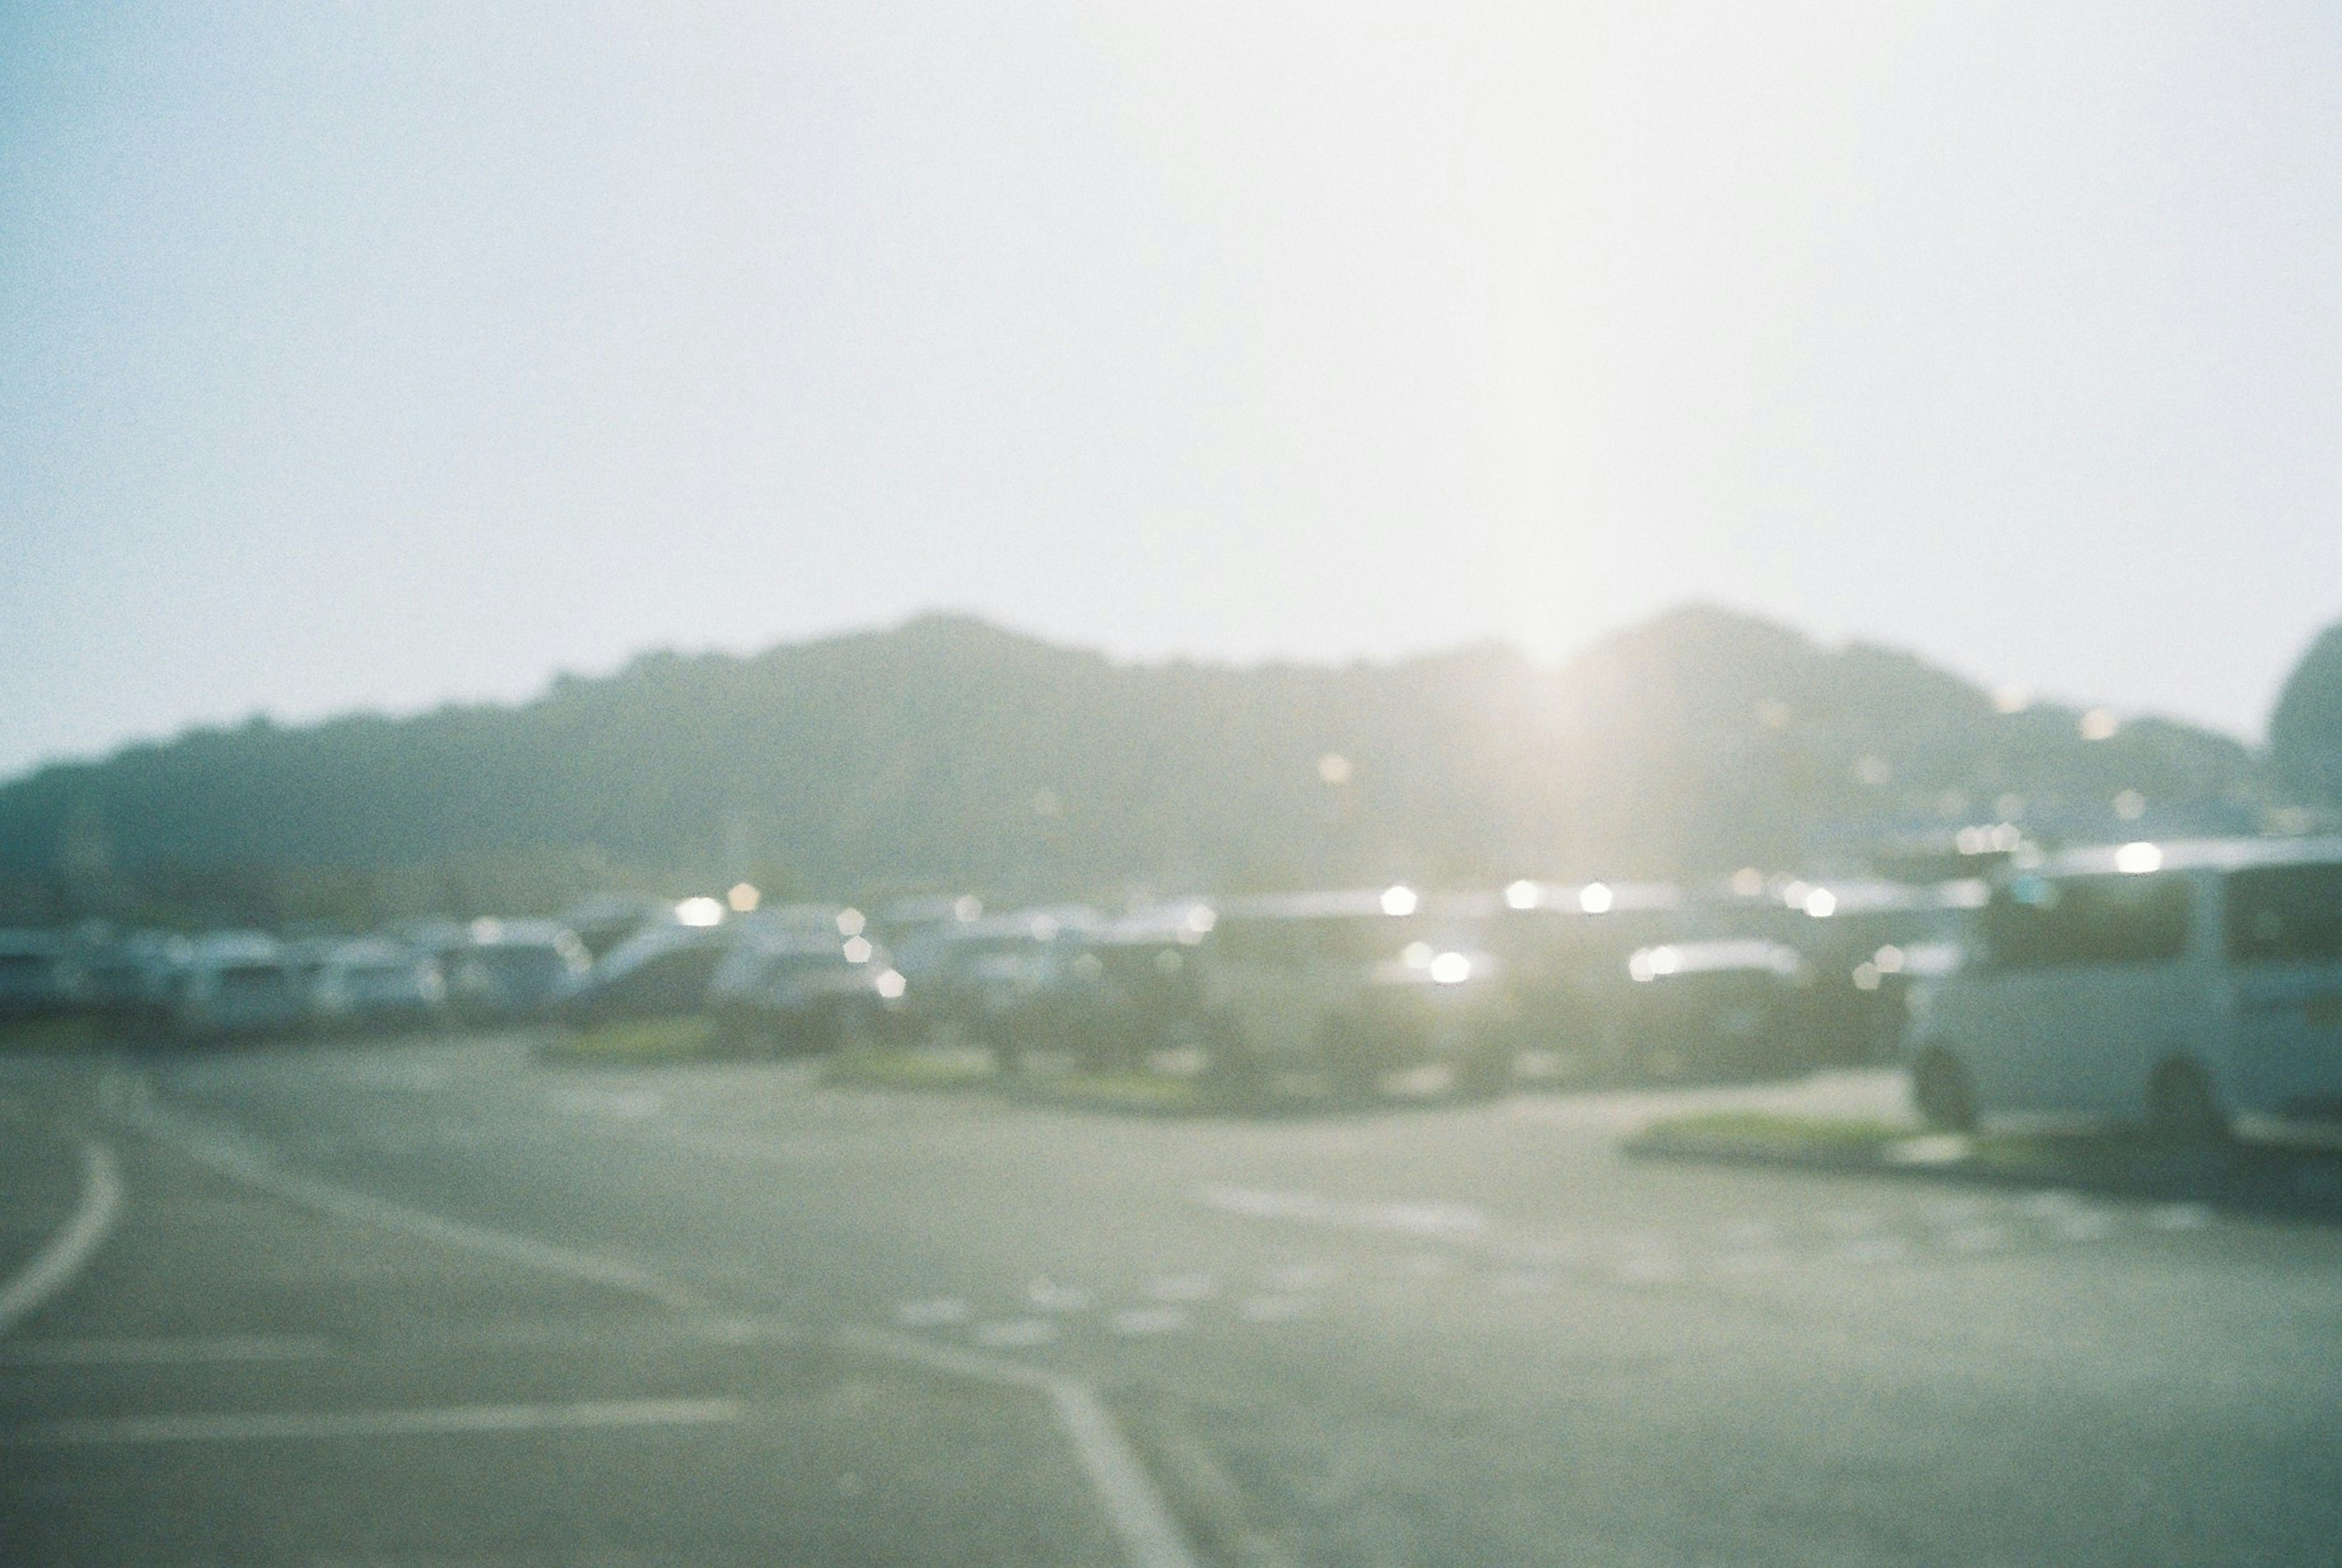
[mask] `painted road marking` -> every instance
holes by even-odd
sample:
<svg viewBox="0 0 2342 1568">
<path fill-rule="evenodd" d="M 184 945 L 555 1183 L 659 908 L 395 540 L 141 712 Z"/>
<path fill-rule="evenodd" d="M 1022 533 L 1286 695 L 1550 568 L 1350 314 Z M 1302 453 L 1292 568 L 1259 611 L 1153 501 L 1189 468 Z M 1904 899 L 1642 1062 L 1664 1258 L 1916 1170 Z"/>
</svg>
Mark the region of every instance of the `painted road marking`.
<svg viewBox="0 0 2342 1568">
<path fill-rule="evenodd" d="M 1942 1238 L 1942 1244 L 1956 1252 L 1977 1253 L 1999 1250 L 2007 1244 L 2007 1233 L 2001 1226 L 1987 1223 L 1978 1223 L 1947 1232 Z"/>
<path fill-rule="evenodd" d="M 895 1314 L 896 1323 L 907 1327 L 931 1327 L 955 1325 L 969 1322 L 974 1313 L 968 1302 L 956 1298 L 941 1298 L 932 1300 L 907 1302 L 897 1305 Z"/>
<path fill-rule="evenodd" d="M 709 1315 L 696 1293 L 657 1273 L 625 1262 L 455 1221 L 295 1174 L 276 1165 L 258 1144 L 206 1129 L 148 1100 L 137 1109 L 139 1125 L 197 1163 L 254 1186 L 324 1213 L 488 1255 L 654 1301 L 668 1309 L 691 1315 Z"/>
<path fill-rule="evenodd" d="M 1210 1299 L 1219 1293 L 1216 1280 L 1206 1273 L 1156 1278 L 1148 1288 L 1148 1293 L 1156 1300 L 1166 1302 L 1190 1303 Z"/>
<path fill-rule="evenodd" d="M 606 1402 L 568 1404 L 512 1404 L 382 1411 L 192 1414 L 62 1420 L 0 1434 L 0 1445 L 19 1446 L 141 1444 L 269 1441 L 319 1441 L 714 1424 L 738 1421 L 743 1407 L 735 1400 L 716 1399 Z"/>
<path fill-rule="evenodd" d="M 1061 1286 L 1044 1277 L 1034 1280 L 1028 1287 L 1026 1294 L 1029 1304 L 1036 1311 L 1056 1313 L 1068 1313 L 1085 1311 L 1093 1303 L 1090 1293 L 1077 1287 Z"/>
<path fill-rule="evenodd" d="M 2112 1220 L 2104 1214 L 2087 1211 L 2082 1211 L 2059 1217 L 2051 1223 L 2052 1231 L 2059 1239 L 2069 1242 L 2089 1242 L 2102 1239 L 2110 1234 L 2115 1227 Z"/>
<path fill-rule="evenodd" d="M 1289 1322 L 1306 1315 L 1314 1310 L 1315 1303 L 1310 1298 L 1299 1295 L 1271 1293 L 1247 1296 L 1238 1303 L 1238 1313 L 1249 1323 L 1266 1323 Z"/>
<path fill-rule="evenodd" d="M 82 1146 L 83 1181 L 79 1200 L 72 1216 L 17 1273 L 0 1285 L 0 1336 L 5 1334 L 71 1282 L 95 1254 L 114 1228 L 124 1204 L 125 1190 L 116 1161 L 105 1145 L 92 1140 Z"/>
<path fill-rule="evenodd" d="M 876 1330 L 848 1331 L 839 1337 L 869 1352 L 928 1364 L 963 1375 L 1032 1387 L 1046 1393 L 1133 1568 L 1196 1568 L 1196 1563 L 1151 1481 L 1094 1390 L 1079 1381 Z M 248 1143 L 205 1132 L 158 1106 L 144 1081 L 134 1081 L 137 1094 L 130 1111 L 145 1128 L 200 1162 L 254 1184 L 336 1213 L 350 1213 L 395 1228 L 436 1236 L 445 1242 L 530 1262 L 558 1273 L 596 1279 L 649 1296 L 694 1317 L 708 1317 L 694 1292 L 628 1263 L 480 1229 L 279 1172 Z M 1043 1320 L 1041 1327 L 1053 1336 L 1056 1326 Z"/>
<path fill-rule="evenodd" d="M 1166 1503 L 1096 1393 L 1086 1383 L 1036 1368 L 878 1331 L 848 1329 L 840 1333 L 840 1342 L 872 1353 L 924 1365 L 976 1381 L 1028 1388 L 1044 1393 L 1049 1400 L 1114 1527 L 1131 1568 L 1198 1568 L 1197 1561 L 1179 1532 Z"/>
<path fill-rule="evenodd" d="M 974 1328 L 973 1336 L 981 1344 L 996 1349 L 1031 1348 L 1051 1343 L 1059 1336 L 1058 1324 L 1047 1319 L 1028 1317 L 980 1323 Z"/>
<path fill-rule="evenodd" d="M 1189 1326 L 1189 1316 L 1185 1308 L 1174 1304 L 1125 1309 L 1113 1314 L 1109 1323 L 1116 1333 L 1126 1336 L 1151 1335 L 1183 1332 Z"/>
</svg>

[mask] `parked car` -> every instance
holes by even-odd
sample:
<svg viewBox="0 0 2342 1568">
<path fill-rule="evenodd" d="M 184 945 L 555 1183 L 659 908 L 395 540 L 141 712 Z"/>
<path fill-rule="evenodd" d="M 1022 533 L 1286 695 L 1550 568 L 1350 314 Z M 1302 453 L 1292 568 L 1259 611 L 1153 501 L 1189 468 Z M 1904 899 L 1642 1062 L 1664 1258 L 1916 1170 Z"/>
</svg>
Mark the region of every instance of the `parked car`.
<svg viewBox="0 0 2342 1568">
<path fill-rule="evenodd" d="M 596 961 L 583 983 L 560 1002 L 559 1015 L 573 1023 L 590 1024 L 696 1014 L 706 1010 L 710 979 L 733 946 L 736 933 L 722 926 L 700 927 L 669 922 L 646 926 Z"/>
<path fill-rule="evenodd" d="M 449 952 L 442 961 L 450 1010 L 460 1021 L 475 1024 L 515 1023 L 544 1017 L 586 984 L 593 964 L 582 942 L 564 926 L 553 922 L 485 919 L 472 922 L 466 944 Z"/>
<path fill-rule="evenodd" d="M 1151 914 L 1152 936 L 1126 930 L 1095 951 L 1105 967 L 1118 946 L 1130 978 L 1122 987 L 1141 1016 L 1154 1011 L 1177 1024 L 1176 1038 L 1160 1038 L 1161 1025 L 1139 1033 L 1136 1047 L 1198 1052 L 1216 1085 L 1231 1095 L 1286 1094 L 1357 1098 L 1388 1086 L 1393 1074 L 1426 1069 L 1458 1093 L 1486 1093 L 1508 1081 L 1520 1041 L 1518 1014 L 1484 938 L 1484 912 L 1475 900 L 1428 901 L 1404 886 L 1178 904 Z"/>
<path fill-rule="evenodd" d="M 1910 1059 L 1915 1097 L 1922 1114 L 1941 1125 L 1966 1129 L 1990 1116 L 2017 1113 L 2144 1124 L 2174 1140 L 2217 1141 L 2245 1122 L 2342 1116 L 2342 839 L 2147 842 L 2071 850 L 2008 872 L 1993 884 L 1973 954 L 1956 972 L 1913 987 Z"/>
<path fill-rule="evenodd" d="M 62 935 L 46 930 L 0 930 L 0 1021 L 51 1016 L 69 1010 L 75 999 L 75 977 L 69 941 Z"/>
<path fill-rule="evenodd" d="M 1007 1057 L 1022 1054 L 1036 1024 L 1033 1010 L 1103 923 L 1096 911 L 1083 905 L 1062 905 L 935 923 L 915 929 L 898 951 L 894 963 L 908 984 L 908 1024 L 913 1032 L 932 1043 L 976 1044 Z"/>
<path fill-rule="evenodd" d="M 723 1041 L 738 1053 L 772 1055 L 824 1053 L 884 1038 L 899 1016 L 907 985 L 884 949 L 862 935 L 858 921 L 850 934 L 832 926 L 772 928 L 745 932 L 714 972 L 706 994 Z"/>
<path fill-rule="evenodd" d="M 1809 970 L 1796 951 L 1783 943 L 1745 937 L 1663 944 L 1635 952 L 1625 965 L 1629 984 L 1618 993 L 1618 1008 L 1608 1023 L 1606 1054 L 1615 1069 L 1628 1077 L 1668 1081 L 1696 1081 L 1777 1075 L 1813 1064 L 1812 1049 L 1803 1028 Z"/>
<path fill-rule="evenodd" d="M 308 1000 L 312 1017 L 324 1028 L 345 1032 L 408 1030 L 434 1027 L 445 1018 L 445 985 L 436 962 L 398 943 L 375 938 L 342 943 L 327 953 L 309 986 Z"/>
<path fill-rule="evenodd" d="M 169 1009 L 173 1028 L 182 1035 L 197 1039 L 264 1035 L 291 1029 L 304 1019 L 305 1000 L 294 968 L 275 939 L 260 934 L 224 933 L 197 939 L 178 975 Z"/>
<path fill-rule="evenodd" d="M 73 962 L 75 969 L 75 1006 L 119 1030 L 134 1033 L 151 1029 L 165 1022 L 179 970 L 193 950 L 185 938 L 151 932 L 117 933 L 102 927 L 86 929 L 76 934 Z"/>
<path fill-rule="evenodd" d="M 1561 1076 L 1578 1077 L 1612 1071 L 1609 1035 L 1629 984 L 1627 960 L 1637 950 L 1697 934 L 1689 902 L 1679 889 L 1667 884 L 1594 882 L 1565 884 L 1520 881 L 1486 901 L 1490 913 L 1481 930 L 1502 971 L 1525 1047 L 1546 1053 Z"/>
</svg>

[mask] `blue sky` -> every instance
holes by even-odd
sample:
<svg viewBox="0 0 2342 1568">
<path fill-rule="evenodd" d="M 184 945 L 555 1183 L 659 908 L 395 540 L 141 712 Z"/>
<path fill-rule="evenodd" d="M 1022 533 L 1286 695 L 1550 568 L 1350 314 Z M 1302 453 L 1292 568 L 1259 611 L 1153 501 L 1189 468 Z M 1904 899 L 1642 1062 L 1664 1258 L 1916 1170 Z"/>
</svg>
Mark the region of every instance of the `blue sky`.
<svg viewBox="0 0 2342 1568">
<path fill-rule="evenodd" d="M 2283 673 L 2342 597 L 2342 21 L 2319 5 L 59 5 L 16 0 L 0 25 L 0 772 L 205 722 L 516 696 L 654 645 L 746 649 L 947 607 L 1135 658 L 1381 657 L 1498 635 L 1549 658 L 1677 601 L 1717 600 L 1837 637 L 1896 643 L 1986 681 L 2257 734 Z"/>
</svg>

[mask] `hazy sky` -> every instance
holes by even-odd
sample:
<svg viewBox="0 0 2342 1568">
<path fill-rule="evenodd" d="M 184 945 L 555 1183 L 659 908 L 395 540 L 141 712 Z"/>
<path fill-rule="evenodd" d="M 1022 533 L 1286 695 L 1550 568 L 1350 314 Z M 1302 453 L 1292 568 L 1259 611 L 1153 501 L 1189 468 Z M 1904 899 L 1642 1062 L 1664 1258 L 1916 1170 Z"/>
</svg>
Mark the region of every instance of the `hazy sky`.
<svg viewBox="0 0 2342 1568">
<path fill-rule="evenodd" d="M 948 606 L 1133 657 L 1383 656 L 1501 634 L 1548 657 L 1687 597 L 1909 647 L 1981 679 L 2193 717 L 2257 736 L 2283 671 L 2342 604 L 2342 14 L 2330 5 L 1537 4 L 9 4 L 0 26 L 0 772 L 202 722 L 528 694 L 557 669 L 597 672 L 651 644 L 746 649 Z"/>
</svg>

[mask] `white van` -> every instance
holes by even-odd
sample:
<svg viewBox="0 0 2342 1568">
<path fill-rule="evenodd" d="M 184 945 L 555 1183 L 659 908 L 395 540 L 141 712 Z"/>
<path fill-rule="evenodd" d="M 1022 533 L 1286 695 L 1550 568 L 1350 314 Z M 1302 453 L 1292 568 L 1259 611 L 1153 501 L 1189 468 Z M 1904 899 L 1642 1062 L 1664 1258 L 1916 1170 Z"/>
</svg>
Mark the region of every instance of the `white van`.
<svg viewBox="0 0 2342 1568">
<path fill-rule="evenodd" d="M 2071 851 L 2011 872 L 1995 884 L 1978 924 L 1976 948 L 1957 971 L 1914 988 L 1909 1046 L 1915 1098 L 1922 1114 L 1939 1124 L 1966 1129 L 1986 1116 L 2010 1113 L 2142 1123 L 2173 1139 L 2217 1139 L 2241 1122 L 2330 1117 L 2342 1113 L 2342 839 L 2141 843 Z"/>
</svg>

